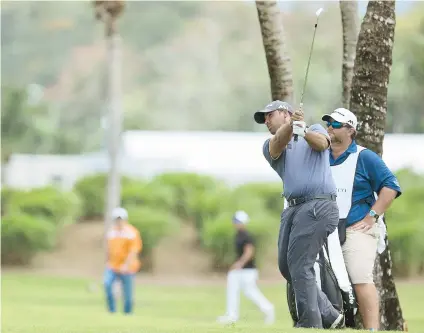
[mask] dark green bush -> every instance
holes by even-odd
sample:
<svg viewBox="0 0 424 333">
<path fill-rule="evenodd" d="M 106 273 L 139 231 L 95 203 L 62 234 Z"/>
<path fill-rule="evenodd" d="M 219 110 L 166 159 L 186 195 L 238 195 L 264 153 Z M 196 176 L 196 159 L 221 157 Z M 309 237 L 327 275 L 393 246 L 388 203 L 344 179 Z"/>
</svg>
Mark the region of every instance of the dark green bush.
<svg viewBox="0 0 424 333">
<path fill-rule="evenodd" d="M 407 168 L 403 169 L 401 169 L 396 172 L 396 176 L 400 184 L 402 191 L 405 191 L 412 187 L 415 188 L 424 187 L 424 175 L 422 174 L 418 174 L 412 170 Z"/>
<path fill-rule="evenodd" d="M 30 216 L 48 220 L 59 226 L 60 225 L 74 222 L 79 215 L 80 214 L 81 202 L 77 195 L 72 192 L 63 192 L 54 187 L 45 187 L 41 188 L 36 188 L 29 191 L 17 191 L 9 192 L 4 208 L 5 212 L 7 213 L 13 214 L 21 212 Z"/>
<path fill-rule="evenodd" d="M 51 249 L 54 244 L 56 233 L 56 226 L 39 217 L 21 213 L 15 213 L 12 215 L 6 215 L 2 217 L 1 225 L 2 229 L 1 236 L 1 256 L 2 264 L 11 265 L 25 265 L 29 263 L 35 254 L 39 251 Z"/>
<path fill-rule="evenodd" d="M 219 215 L 224 214 L 231 217 L 237 210 L 248 210 L 258 214 L 263 214 L 267 212 L 264 201 L 257 195 L 253 192 L 247 192 L 232 190 L 223 186 L 219 186 L 216 190 L 212 190 L 191 198 L 188 204 L 192 213 L 192 217 L 198 230 L 200 235 L 205 224 L 208 221 L 215 219 Z"/>
<path fill-rule="evenodd" d="M 9 204 L 14 195 L 17 195 L 15 194 L 21 192 L 19 191 L 11 188 L 5 187 L 4 186 L 1 190 L 1 216 L 5 215 L 6 213 L 6 208 Z"/>
<path fill-rule="evenodd" d="M 235 195 L 242 193 L 251 194 L 260 198 L 264 203 L 265 207 L 269 212 L 278 216 L 280 215 L 284 207 L 284 200 L 281 196 L 283 189 L 281 183 L 271 182 L 273 183 L 250 183 L 244 184 L 240 186 L 235 189 Z"/>
<path fill-rule="evenodd" d="M 133 206 L 128 208 L 129 222 L 139 230 L 143 244 L 143 248 L 141 256 L 143 259 L 151 263 L 151 259 L 152 252 L 162 238 L 172 233 L 177 232 L 179 224 L 178 219 L 170 213 L 163 210 L 150 207 L 139 207 Z M 147 268 L 145 264 L 145 269 L 151 269 L 150 264 Z"/>
<path fill-rule="evenodd" d="M 232 198 L 230 189 L 223 186 L 219 187 L 214 190 L 207 191 L 202 194 L 191 196 L 187 201 L 188 210 L 191 212 L 191 217 L 193 220 L 198 231 L 201 232 L 203 225 L 206 220 L 215 218 L 221 213 L 226 210 L 225 205 L 228 205 L 228 201 Z"/>
<path fill-rule="evenodd" d="M 157 176 L 152 180 L 151 185 L 159 187 L 166 186 L 171 188 L 174 192 L 175 199 L 177 198 L 175 207 L 174 208 L 174 212 L 180 217 L 184 219 L 189 219 L 193 217 L 193 213 L 189 204 L 193 197 L 203 195 L 207 192 L 216 189 L 222 183 L 210 176 L 192 173 L 176 172 L 174 173 L 165 173 Z"/>
<path fill-rule="evenodd" d="M 100 173 L 87 176 L 78 180 L 74 186 L 74 192 L 81 198 L 83 205 L 82 209 L 82 213 L 85 219 L 92 219 L 103 218 L 104 214 L 106 200 L 107 182 L 107 174 Z M 127 177 L 121 177 L 121 184 L 122 188 L 131 183 L 131 179 Z"/>
<path fill-rule="evenodd" d="M 155 184 L 143 182 L 144 181 L 135 180 L 123 186 L 121 200 L 123 207 L 134 206 L 142 207 L 146 206 L 167 211 L 171 211 L 175 207 L 176 199 L 174 191 L 169 187 L 165 185 L 161 186 L 156 186 Z"/>
<path fill-rule="evenodd" d="M 205 247 L 212 256 L 212 262 L 214 270 L 223 271 L 228 269 L 231 264 L 236 260 L 235 251 L 234 238 L 236 230 L 232 222 L 232 218 L 233 214 L 224 213 L 205 223 L 202 234 L 203 243 Z M 274 223 L 273 218 L 266 214 L 256 214 L 251 217 L 251 222 L 247 224 L 247 228 L 252 234 L 255 240 L 256 261 L 259 266 L 269 245 L 269 241 L 278 233 L 279 222 Z"/>
<path fill-rule="evenodd" d="M 407 276 L 424 274 L 424 244 L 422 240 L 424 236 L 424 220 L 421 214 L 417 214 L 424 202 L 424 187 L 410 187 L 397 199 L 393 203 L 385 215 L 388 231 L 389 243 L 393 265 L 394 273 L 398 276 Z"/>
</svg>

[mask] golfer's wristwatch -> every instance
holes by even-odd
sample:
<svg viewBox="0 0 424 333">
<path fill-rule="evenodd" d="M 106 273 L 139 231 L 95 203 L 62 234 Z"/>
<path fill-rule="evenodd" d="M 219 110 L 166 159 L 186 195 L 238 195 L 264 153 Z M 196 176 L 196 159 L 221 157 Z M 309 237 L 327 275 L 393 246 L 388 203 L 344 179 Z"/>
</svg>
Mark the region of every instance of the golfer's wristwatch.
<svg viewBox="0 0 424 333">
<path fill-rule="evenodd" d="M 370 216 L 374 218 L 375 220 L 376 223 L 379 217 L 379 215 L 375 212 L 377 211 L 371 210 L 370 209 L 369 216 Z"/>
</svg>

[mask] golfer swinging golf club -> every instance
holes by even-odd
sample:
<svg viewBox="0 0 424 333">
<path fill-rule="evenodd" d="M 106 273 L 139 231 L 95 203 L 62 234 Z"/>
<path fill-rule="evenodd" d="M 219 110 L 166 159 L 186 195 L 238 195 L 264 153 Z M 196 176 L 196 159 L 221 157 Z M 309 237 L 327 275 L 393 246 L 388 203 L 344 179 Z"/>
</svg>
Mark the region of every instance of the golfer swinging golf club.
<svg viewBox="0 0 424 333">
<path fill-rule="evenodd" d="M 289 206 L 282 212 L 278 244 L 278 261 L 280 272 L 293 286 L 299 320 L 295 327 L 314 328 L 339 328 L 344 327 L 344 316 L 335 309 L 329 301 L 326 295 L 318 288 L 313 267 L 318 254 L 329 234 L 335 230 L 339 222 L 339 213 L 336 201 L 336 188 L 331 173 L 329 161 L 329 148 L 330 139 L 328 133 L 321 125 L 317 124 L 307 127 L 304 119 L 303 112 L 299 110 L 294 113 L 292 106 L 288 103 L 277 100 L 269 104 L 262 110 L 256 112 L 253 117 L 257 123 L 266 125 L 273 136 L 265 141 L 263 147 L 263 153 L 270 166 L 275 170 L 282 180 L 284 185 L 284 194 Z M 298 141 L 294 142 L 294 135 L 298 135 Z"/>
</svg>

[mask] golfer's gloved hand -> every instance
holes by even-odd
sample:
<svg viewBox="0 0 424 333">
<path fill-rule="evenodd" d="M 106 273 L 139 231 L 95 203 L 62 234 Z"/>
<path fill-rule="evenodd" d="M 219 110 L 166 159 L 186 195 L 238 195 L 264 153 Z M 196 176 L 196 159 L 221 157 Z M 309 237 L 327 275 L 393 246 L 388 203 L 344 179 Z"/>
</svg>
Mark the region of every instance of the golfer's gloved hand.
<svg viewBox="0 0 424 333">
<path fill-rule="evenodd" d="M 296 135 L 303 137 L 305 137 L 307 130 L 306 123 L 303 121 L 293 121 L 293 134 Z"/>
<path fill-rule="evenodd" d="M 299 109 L 300 110 L 296 110 L 291 117 L 292 122 L 297 121 L 304 121 L 304 116 L 303 111 Z"/>
</svg>

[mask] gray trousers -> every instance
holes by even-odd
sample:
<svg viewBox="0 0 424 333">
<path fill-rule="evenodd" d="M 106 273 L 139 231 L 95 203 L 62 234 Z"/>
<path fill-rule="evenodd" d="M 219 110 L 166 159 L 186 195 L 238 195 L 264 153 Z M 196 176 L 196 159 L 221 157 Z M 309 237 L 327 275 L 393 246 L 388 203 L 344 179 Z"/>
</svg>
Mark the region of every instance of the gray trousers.
<svg viewBox="0 0 424 333">
<path fill-rule="evenodd" d="M 328 328 L 337 318 L 339 313 L 332 305 L 324 293 L 317 287 L 314 266 L 318 253 L 322 248 L 329 234 L 333 232 L 339 223 L 339 211 L 335 201 L 318 199 L 285 209 L 282 214 L 278 243 L 278 259 L 279 269 L 284 278 L 292 284 L 294 290 L 299 321 L 295 327 L 316 328 Z"/>
</svg>

